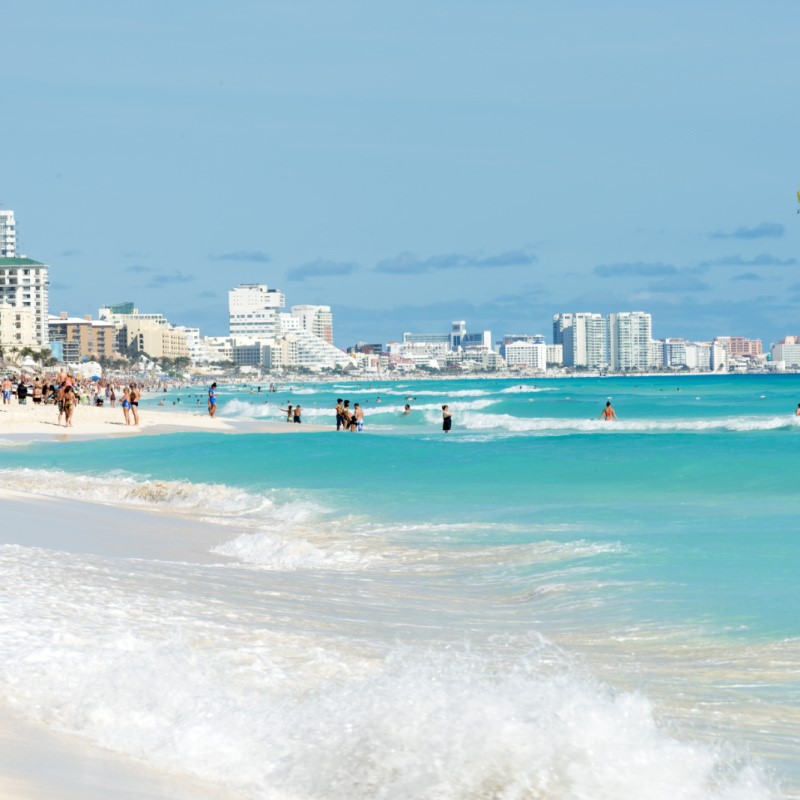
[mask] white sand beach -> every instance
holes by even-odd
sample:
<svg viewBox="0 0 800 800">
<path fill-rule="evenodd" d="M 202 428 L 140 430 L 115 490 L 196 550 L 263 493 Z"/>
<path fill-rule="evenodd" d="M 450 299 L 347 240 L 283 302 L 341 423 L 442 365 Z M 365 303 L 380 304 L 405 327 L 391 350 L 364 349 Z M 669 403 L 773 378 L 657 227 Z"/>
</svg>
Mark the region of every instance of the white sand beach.
<svg viewBox="0 0 800 800">
<path fill-rule="evenodd" d="M 293 425 L 280 421 L 244 419 L 232 417 L 209 417 L 206 412 L 152 409 L 146 406 L 140 409 L 140 422 L 138 426 L 126 425 L 121 408 L 78 406 L 73 414 L 73 427 L 64 427 L 63 420 L 59 426 L 57 406 L 52 405 L 14 404 L 0 406 L 0 438 L 9 436 L 15 438 L 33 436 L 37 439 L 63 439 L 86 437 L 128 436 L 132 435 L 173 433 L 183 431 L 225 433 L 284 433 L 317 432 L 331 429 L 320 425 Z"/>
</svg>

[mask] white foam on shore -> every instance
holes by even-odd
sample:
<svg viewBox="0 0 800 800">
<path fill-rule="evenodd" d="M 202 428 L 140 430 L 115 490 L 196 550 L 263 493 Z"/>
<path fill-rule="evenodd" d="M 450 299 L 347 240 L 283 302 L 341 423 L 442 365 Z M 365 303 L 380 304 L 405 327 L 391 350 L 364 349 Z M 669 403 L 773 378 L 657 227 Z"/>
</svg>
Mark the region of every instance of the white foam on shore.
<svg viewBox="0 0 800 800">
<path fill-rule="evenodd" d="M 589 679 L 555 648 L 532 636 L 524 656 L 508 658 L 477 648 L 398 646 L 390 640 L 358 643 L 337 633 L 337 618 L 304 604 L 300 607 L 229 603 L 221 590 L 211 603 L 201 590 L 205 581 L 222 578 L 148 564 L 120 570 L 97 560 L 4 545 L 0 550 L 3 602 L 0 607 L 0 690 L 19 713 L 157 767 L 227 784 L 246 798 L 327 798 L 331 800 L 505 798 L 643 798 L 647 800 L 762 800 L 779 797 L 758 770 L 737 754 L 677 739 L 658 728 L 648 701 L 638 694 L 615 694 Z M 303 614 L 326 617 L 326 636 L 302 625 Z M 280 623 L 286 612 L 295 615 L 293 627 Z"/>
</svg>

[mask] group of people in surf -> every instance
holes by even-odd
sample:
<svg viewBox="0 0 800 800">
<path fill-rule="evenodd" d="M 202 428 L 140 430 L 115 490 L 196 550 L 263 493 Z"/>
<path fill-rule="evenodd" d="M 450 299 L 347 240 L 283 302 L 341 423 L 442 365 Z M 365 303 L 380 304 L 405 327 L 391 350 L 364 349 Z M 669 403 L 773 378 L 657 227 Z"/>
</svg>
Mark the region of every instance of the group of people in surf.
<svg viewBox="0 0 800 800">
<path fill-rule="evenodd" d="M 359 403 L 355 403 L 351 409 L 349 400 L 344 400 L 341 398 L 337 398 L 335 409 L 336 427 L 337 431 L 344 430 L 348 430 L 352 432 L 359 432 L 363 431 L 364 419 L 364 414 L 363 409 Z"/>
</svg>

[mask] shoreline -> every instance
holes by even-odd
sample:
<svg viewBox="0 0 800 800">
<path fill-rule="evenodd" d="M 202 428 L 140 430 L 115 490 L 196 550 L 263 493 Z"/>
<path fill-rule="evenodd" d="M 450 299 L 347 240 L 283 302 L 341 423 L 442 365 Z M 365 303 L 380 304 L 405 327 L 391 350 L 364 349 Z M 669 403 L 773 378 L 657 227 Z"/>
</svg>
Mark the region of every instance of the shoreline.
<svg viewBox="0 0 800 800">
<path fill-rule="evenodd" d="M 0 406 L 0 439 L 29 440 L 33 435 L 37 440 L 62 441 L 81 439 L 165 434 L 183 432 L 203 432 L 233 434 L 250 433 L 302 433 L 330 431 L 330 427 L 310 424 L 293 425 L 280 421 L 247 419 L 232 417 L 210 417 L 205 413 L 194 412 L 155 410 L 145 406 L 140 409 L 140 426 L 125 425 L 121 408 L 78 406 L 75 411 L 73 427 L 66 427 L 57 423 L 58 411 L 55 405 L 12 404 Z"/>
</svg>

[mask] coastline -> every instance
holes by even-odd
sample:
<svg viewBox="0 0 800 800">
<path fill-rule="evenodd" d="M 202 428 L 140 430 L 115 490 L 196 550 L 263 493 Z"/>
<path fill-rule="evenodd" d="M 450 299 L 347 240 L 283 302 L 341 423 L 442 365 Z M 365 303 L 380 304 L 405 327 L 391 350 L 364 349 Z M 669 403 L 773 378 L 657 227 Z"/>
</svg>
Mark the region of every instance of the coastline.
<svg viewBox="0 0 800 800">
<path fill-rule="evenodd" d="M 38 439 L 65 441 L 73 439 L 153 435 L 182 432 L 241 433 L 296 433 L 329 431 L 330 427 L 315 425 L 291 425 L 281 421 L 242 419 L 234 417 L 209 417 L 206 413 L 177 411 L 156 410 L 145 406 L 140 411 L 140 426 L 125 425 L 121 408 L 78 406 L 75 412 L 73 428 L 57 424 L 58 412 L 55 405 L 12 404 L 0 406 L 0 439 L 7 438 L 17 440 L 34 436 Z"/>
</svg>

